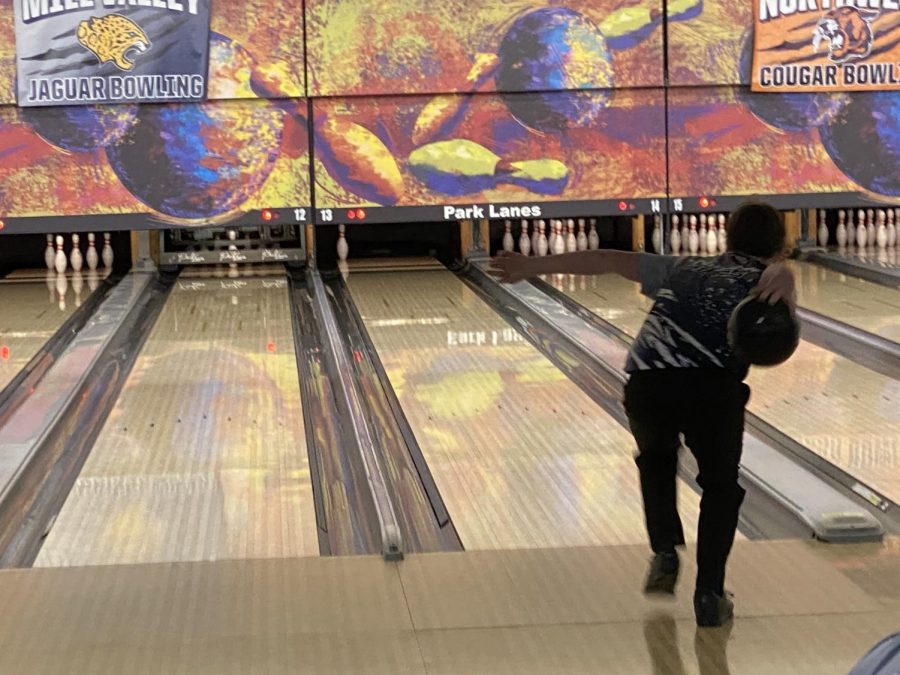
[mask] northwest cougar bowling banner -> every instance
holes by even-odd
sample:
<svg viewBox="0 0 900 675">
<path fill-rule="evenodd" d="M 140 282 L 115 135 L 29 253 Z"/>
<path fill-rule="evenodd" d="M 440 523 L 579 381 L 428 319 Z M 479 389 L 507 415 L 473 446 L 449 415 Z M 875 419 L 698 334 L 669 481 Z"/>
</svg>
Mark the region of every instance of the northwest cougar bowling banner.
<svg viewBox="0 0 900 675">
<path fill-rule="evenodd" d="M 752 90 L 760 92 L 807 92 L 900 90 L 900 0 L 754 0 L 755 36 L 752 75 Z"/>
<path fill-rule="evenodd" d="M 22 107 L 111 103 L 166 102 L 196 102 L 206 97 L 209 42 L 209 0 L 14 0 L 16 21 L 17 103 Z"/>
</svg>

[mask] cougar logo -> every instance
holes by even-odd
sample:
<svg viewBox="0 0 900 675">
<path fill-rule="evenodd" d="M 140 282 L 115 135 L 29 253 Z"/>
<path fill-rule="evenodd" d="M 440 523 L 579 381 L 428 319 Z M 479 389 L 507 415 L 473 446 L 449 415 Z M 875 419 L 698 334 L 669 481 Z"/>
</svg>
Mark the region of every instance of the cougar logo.
<svg viewBox="0 0 900 675">
<path fill-rule="evenodd" d="M 93 17 L 78 24 L 77 37 L 79 43 L 95 55 L 101 65 L 107 62 L 111 62 L 122 71 L 131 71 L 134 67 L 134 62 L 129 57 L 130 51 L 145 52 L 152 46 L 143 30 L 135 23 L 126 17 L 116 14 L 110 14 L 102 17 Z"/>
<path fill-rule="evenodd" d="M 819 21 L 814 32 L 813 43 L 813 50 L 817 52 L 822 41 L 827 39 L 830 60 L 836 63 L 842 63 L 854 59 L 862 59 L 870 54 L 874 40 L 871 23 L 878 15 L 878 11 L 864 10 L 849 6 L 829 10 Z"/>
</svg>

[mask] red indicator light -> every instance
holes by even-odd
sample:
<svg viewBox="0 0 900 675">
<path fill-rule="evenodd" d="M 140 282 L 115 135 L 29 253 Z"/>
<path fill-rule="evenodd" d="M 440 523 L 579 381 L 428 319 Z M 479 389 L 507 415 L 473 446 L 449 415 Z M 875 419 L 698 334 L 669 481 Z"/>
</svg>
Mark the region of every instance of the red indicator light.
<svg viewBox="0 0 900 675">
<path fill-rule="evenodd" d="M 5 225 L 5 223 L 1 218 L 0 220 L 0 230 L 4 229 Z"/>
<path fill-rule="evenodd" d="M 350 220 L 354 220 L 356 217 L 356 212 L 352 209 L 347 211 L 347 218 Z"/>
<path fill-rule="evenodd" d="M 620 201 L 618 204 L 618 209 L 621 211 L 626 211 L 628 208 L 628 204 L 624 201 Z"/>
<path fill-rule="evenodd" d="M 355 213 L 357 220 L 361 220 L 365 219 L 366 214 L 365 210 L 361 209 L 357 209 Z"/>
<path fill-rule="evenodd" d="M 269 341 L 266 346 L 266 349 L 268 353 L 273 354 L 277 352 L 277 347 L 276 343 Z"/>
<path fill-rule="evenodd" d="M 276 213 L 270 210 L 266 209 L 262 211 L 262 219 L 267 222 L 273 220 L 277 215 Z"/>
<path fill-rule="evenodd" d="M 709 198 L 705 197 L 701 197 L 699 200 L 699 204 L 701 208 L 707 208 L 710 206 L 710 202 Z"/>
<path fill-rule="evenodd" d="M 10 349 L 7 345 L 3 345 L 0 349 L 0 360 L 4 361 L 8 361 L 10 357 Z"/>
</svg>

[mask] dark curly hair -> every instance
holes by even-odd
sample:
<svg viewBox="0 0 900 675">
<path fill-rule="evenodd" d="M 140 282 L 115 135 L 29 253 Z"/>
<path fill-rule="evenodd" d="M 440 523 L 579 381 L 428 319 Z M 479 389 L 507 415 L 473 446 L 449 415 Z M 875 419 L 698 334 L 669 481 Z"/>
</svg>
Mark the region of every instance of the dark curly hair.
<svg viewBox="0 0 900 675">
<path fill-rule="evenodd" d="M 773 206 L 760 201 L 747 201 L 738 206 L 730 215 L 726 227 L 727 246 L 729 250 L 767 259 L 782 253 L 785 247 L 785 228 L 780 214 Z"/>
</svg>

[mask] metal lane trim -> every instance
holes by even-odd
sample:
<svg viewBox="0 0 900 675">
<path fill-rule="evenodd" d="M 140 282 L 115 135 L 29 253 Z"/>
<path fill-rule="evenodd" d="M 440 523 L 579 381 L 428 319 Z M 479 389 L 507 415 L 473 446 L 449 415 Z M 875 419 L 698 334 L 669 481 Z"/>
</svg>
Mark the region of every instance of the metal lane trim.
<svg viewBox="0 0 900 675">
<path fill-rule="evenodd" d="M 290 270 L 291 309 L 294 326 L 294 339 L 307 447 L 321 555 L 373 554 L 378 552 L 380 545 L 380 528 L 372 495 L 367 483 L 365 469 L 357 453 L 344 453 L 343 449 L 354 445 L 355 441 L 350 433 L 351 424 L 336 402 L 332 381 L 336 376 L 328 369 L 323 356 L 324 330 L 317 324 L 313 303 L 303 271 Z"/>
<path fill-rule="evenodd" d="M 803 308 L 798 308 L 797 313 L 803 324 L 802 337 L 810 342 L 835 353 L 887 377 L 900 380 L 900 345 L 892 341 L 817 312 Z"/>
<path fill-rule="evenodd" d="M 431 516 L 430 525 L 441 544 L 440 550 L 449 551 L 463 550 L 463 546 L 424 455 L 387 375 L 381 360 L 342 276 L 337 274 L 326 282 L 333 293 L 340 324 L 347 332 L 353 350 L 360 353 L 361 360 L 358 364 L 372 386 L 368 399 L 371 407 L 376 405 L 382 414 L 373 414 L 369 421 L 381 442 L 386 462 L 395 464 L 395 471 L 386 473 L 390 477 L 410 469 L 417 476 L 421 495 L 407 495 L 410 499 L 420 502 L 423 497 Z M 414 537 L 414 541 L 420 542 L 422 538 L 415 532 L 417 521 L 404 517 L 406 532 Z M 395 492 L 401 492 L 406 488 L 406 481 L 393 479 Z M 402 452 L 399 466 L 391 458 Z M 413 541 L 407 541 L 408 548 L 412 551 Z"/>
<path fill-rule="evenodd" d="M 345 343 L 326 295 L 327 291 L 317 270 L 310 270 L 308 274 L 314 308 L 327 338 L 325 342 L 326 356 L 331 359 L 338 379 L 335 390 L 340 402 L 346 407 L 353 434 L 366 471 L 366 475 L 378 518 L 381 534 L 382 554 L 386 560 L 401 560 L 404 555 L 403 539 L 379 454 L 375 447 L 372 433 L 368 426 L 360 395 L 351 376 L 352 368 L 349 362 Z"/>
<path fill-rule="evenodd" d="M 148 332 L 146 324 L 154 322 L 171 285 L 154 283 L 155 274 L 132 272 L 121 281 L 46 376 L 33 396 L 23 404 L 2 429 L 3 439 L 0 448 L 0 567 L 17 567 L 31 565 L 41 545 L 78 474 Z"/>
</svg>

